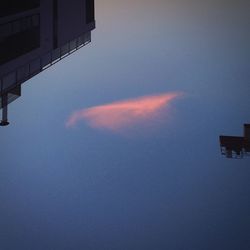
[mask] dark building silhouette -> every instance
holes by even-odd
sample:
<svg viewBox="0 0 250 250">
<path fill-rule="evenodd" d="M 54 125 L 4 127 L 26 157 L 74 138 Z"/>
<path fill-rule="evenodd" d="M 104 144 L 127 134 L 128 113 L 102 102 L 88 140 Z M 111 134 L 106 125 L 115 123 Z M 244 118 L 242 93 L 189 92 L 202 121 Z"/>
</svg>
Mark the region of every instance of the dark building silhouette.
<svg viewBox="0 0 250 250">
<path fill-rule="evenodd" d="M 220 139 L 221 153 L 227 157 L 228 158 L 242 158 L 245 156 L 249 156 L 250 154 L 250 124 L 245 124 L 244 127 L 244 135 L 243 137 L 235 136 L 220 136 Z"/>
<path fill-rule="evenodd" d="M 32 0 L 10 0 L 6 1 L 2 0 L 0 4 L 0 109 L 2 109 L 2 118 L 0 125 L 8 125 L 7 109 L 9 104 L 17 98 L 21 96 L 21 84 L 85 45 L 91 41 L 91 31 L 95 28 L 94 7 L 94 0 Z"/>
</svg>

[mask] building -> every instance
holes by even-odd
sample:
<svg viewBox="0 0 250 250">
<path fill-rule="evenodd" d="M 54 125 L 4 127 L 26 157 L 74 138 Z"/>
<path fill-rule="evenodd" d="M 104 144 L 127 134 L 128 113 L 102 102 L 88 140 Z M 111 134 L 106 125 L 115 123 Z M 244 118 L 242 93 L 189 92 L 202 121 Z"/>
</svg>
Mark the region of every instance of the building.
<svg viewBox="0 0 250 250">
<path fill-rule="evenodd" d="M 242 158 L 245 156 L 250 155 L 250 124 L 245 124 L 244 127 L 244 135 L 243 137 L 235 136 L 220 136 L 220 139 L 221 153 L 227 157 L 228 158 Z"/>
<path fill-rule="evenodd" d="M 0 109 L 2 109 L 2 120 L 0 123 L 3 126 L 8 125 L 7 109 L 9 104 L 21 95 L 21 84 L 85 45 L 91 41 L 91 31 L 95 28 L 94 7 L 94 0 L 32 0 L 3 0 L 0 4 Z"/>
</svg>

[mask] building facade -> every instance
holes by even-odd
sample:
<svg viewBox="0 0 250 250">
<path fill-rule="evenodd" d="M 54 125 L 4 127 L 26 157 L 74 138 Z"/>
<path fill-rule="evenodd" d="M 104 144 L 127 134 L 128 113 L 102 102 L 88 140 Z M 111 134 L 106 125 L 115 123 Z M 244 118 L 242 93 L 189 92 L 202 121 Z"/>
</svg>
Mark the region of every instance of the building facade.
<svg viewBox="0 0 250 250">
<path fill-rule="evenodd" d="M 244 136 L 220 136 L 220 143 L 221 151 L 222 155 L 224 155 L 228 158 L 242 158 L 245 156 L 250 156 L 250 124 L 244 124 Z"/>
<path fill-rule="evenodd" d="M 94 0 L 32 0 L 9 0 L 0 2 L 0 107 L 2 110 L 2 121 L 0 125 L 8 125 L 7 114 L 7 108 L 9 104 L 21 95 L 21 84 L 85 45 L 91 41 L 91 32 L 95 27 L 94 4 Z"/>
</svg>

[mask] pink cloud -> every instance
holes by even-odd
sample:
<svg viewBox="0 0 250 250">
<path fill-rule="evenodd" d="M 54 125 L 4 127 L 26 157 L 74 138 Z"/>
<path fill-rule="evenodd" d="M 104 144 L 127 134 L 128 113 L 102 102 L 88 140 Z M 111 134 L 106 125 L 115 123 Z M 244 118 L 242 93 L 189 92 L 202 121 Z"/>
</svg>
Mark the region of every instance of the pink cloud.
<svg viewBox="0 0 250 250">
<path fill-rule="evenodd" d="M 172 93 L 168 93 L 157 95 L 147 96 L 115 102 L 108 104 L 92 107 L 80 110 L 73 112 L 69 118 L 66 123 L 66 127 L 70 128 L 75 126 L 78 122 L 83 121 L 87 122 L 88 125 L 94 128 L 98 128 L 116 131 L 132 127 L 135 125 L 144 123 L 151 119 L 152 120 L 156 115 L 160 115 L 162 110 L 168 106 L 170 102 L 181 95 L 180 93 L 170 92 Z"/>
</svg>

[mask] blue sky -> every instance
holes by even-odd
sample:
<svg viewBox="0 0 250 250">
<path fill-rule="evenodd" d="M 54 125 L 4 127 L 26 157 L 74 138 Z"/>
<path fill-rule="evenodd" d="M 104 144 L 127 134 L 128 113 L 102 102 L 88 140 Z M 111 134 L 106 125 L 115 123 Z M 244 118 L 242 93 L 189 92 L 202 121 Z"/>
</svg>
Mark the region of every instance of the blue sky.
<svg viewBox="0 0 250 250">
<path fill-rule="evenodd" d="M 250 123 L 249 116 L 250 71 L 249 66 L 249 2 L 211 1 L 207 3 L 164 0 L 106 1 L 96 0 L 97 29 L 92 34 L 92 43 L 24 84 L 21 97 L 10 105 L 9 115 L 11 123 L 9 127 L 1 129 L 0 208 L 1 215 L 0 234 L 2 249 L 151 249 L 190 250 L 210 249 L 245 250 L 250 249 L 249 184 L 250 171 L 249 159 L 229 160 L 220 155 L 218 138 L 220 134 L 242 135 L 244 123 Z M 143 128 L 126 136 L 108 131 L 95 130 L 83 122 L 74 129 L 67 129 L 64 124 L 73 111 L 123 100 L 175 91 L 181 91 L 185 95 L 171 104 L 171 119 L 163 119 L 157 129 Z"/>
</svg>

